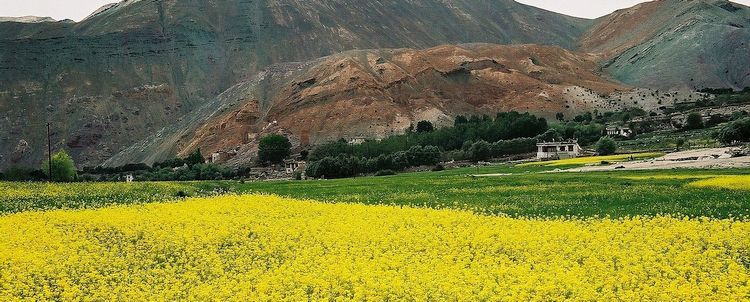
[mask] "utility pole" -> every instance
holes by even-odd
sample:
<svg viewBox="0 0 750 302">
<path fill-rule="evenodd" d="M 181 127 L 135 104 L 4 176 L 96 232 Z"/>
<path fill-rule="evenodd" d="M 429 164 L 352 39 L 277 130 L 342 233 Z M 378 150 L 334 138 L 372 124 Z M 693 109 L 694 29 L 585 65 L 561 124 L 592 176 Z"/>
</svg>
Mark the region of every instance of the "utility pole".
<svg viewBox="0 0 750 302">
<path fill-rule="evenodd" d="M 47 126 L 47 131 L 48 151 L 48 176 L 50 183 L 53 179 L 52 174 L 52 163 L 51 144 L 51 137 L 50 124 L 48 121 Z"/>
</svg>

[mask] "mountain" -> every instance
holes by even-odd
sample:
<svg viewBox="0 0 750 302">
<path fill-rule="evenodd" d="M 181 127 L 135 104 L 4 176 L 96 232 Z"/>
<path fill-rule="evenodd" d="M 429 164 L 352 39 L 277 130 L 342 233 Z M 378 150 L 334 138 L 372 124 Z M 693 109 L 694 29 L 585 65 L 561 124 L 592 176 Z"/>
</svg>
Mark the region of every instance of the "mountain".
<svg viewBox="0 0 750 302">
<path fill-rule="evenodd" d="M 635 106 L 632 99 L 637 95 L 641 107 L 654 111 L 663 101 L 655 99 L 645 100 L 650 93 L 633 91 L 630 87 L 614 82 L 598 72 L 598 56 L 576 53 L 559 47 L 532 45 L 465 44 L 461 45 L 444 45 L 424 50 L 402 49 L 354 50 L 302 63 L 290 63 L 272 66 L 223 93 L 205 108 L 187 116 L 181 123 L 171 126 L 111 158 L 105 165 L 116 166 L 132 162 L 152 163 L 176 152 L 184 156 L 199 148 L 206 156 L 218 151 L 227 153 L 226 164 L 238 166 L 254 161 L 258 137 L 272 133 L 282 133 L 290 137 L 294 145 L 304 147 L 340 138 L 381 138 L 401 133 L 421 120 L 429 120 L 441 126 L 452 124 L 456 115 L 493 114 L 512 110 L 535 113 L 552 119 L 558 112 L 570 117 L 595 110 L 606 112 Z M 700 98 L 699 94 L 678 95 L 674 98 Z M 663 104 L 675 101 L 664 99 Z"/>
<path fill-rule="evenodd" d="M 621 10 L 597 20 L 594 26 L 585 33 L 580 42 L 581 51 L 602 54 L 604 70 L 626 84 L 659 89 L 682 88 L 729 87 L 740 89 L 750 85 L 750 19 L 750 7 L 723 0 L 662 0 L 643 3 L 628 9 Z"/>
<path fill-rule="evenodd" d="M 0 113 L 0 169 L 13 165 L 37 166 L 46 151 L 46 123 L 51 121 L 53 149 L 67 148 L 80 165 L 156 161 L 199 147 L 215 150 L 251 148 L 254 136 L 269 131 L 288 131 L 300 144 L 356 135 L 381 136 L 404 129 L 407 123 L 426 116 L 442 122 L 454 114 L 514 109 L 552 116 L 559 111 L 570 115 L 588 108 L 649 107 L 655 91 L 641 92 L 638 87 L 658 90 L 750 86 L 748 44 L 749 8 L 724 0 L 665 0 L 649 2 L 594 20 L 573 18 L 507 0 L 211 0 L 128 0 L 103 6 L 81 22 L 0 22 Z M 398 72 L 389 75 L 407 82 L 408 86 L 383 77 L 369 57 L 377 57 Z M 342 80 L 349 75 L 336 70 L 340 64 L 357 78 L 327 86 L 320 81 L 338 73 Z M 482 78 L 486 70 L 514 78 L 505 80 Z M 456 59 L 452 53 L 465 53 L 467 62 Z M 244 122 L 230 123 L 232 113 Z M 516 45 L 505 47 L 467 42 Z M 423 61 L 399 61 L 409 56 Z M 679 92 L 687 98 L 696 97 L 688 92 Z M 431 53 L 446 55 L 452 62 Z"/>
<path fill-rule="evenodd" d="M 0 111 L 7 113 L 0 120 L 0 168 L 15 165 L 36 166 L 46 151 L 46 121 L 52 121 L 54 149 L 67 148 L 81 165 L 96 165 L 128 146 L 177 121 L 245 78 L 254 75 L 265 67 L 278 63 L 309 60 L 351 49 L 398 47 L 424 48 L 447 43 L 483 42 L 552 44 L 572 48 L 591 21 L 561 15 L 506 0 L 494 1 L 459 0 L 376 0 L 372 1 L 342 0 L 299 1 L 295 0 L 130 0 L 103 7 L 80 23 L 0 23 Z"/>
</svg>

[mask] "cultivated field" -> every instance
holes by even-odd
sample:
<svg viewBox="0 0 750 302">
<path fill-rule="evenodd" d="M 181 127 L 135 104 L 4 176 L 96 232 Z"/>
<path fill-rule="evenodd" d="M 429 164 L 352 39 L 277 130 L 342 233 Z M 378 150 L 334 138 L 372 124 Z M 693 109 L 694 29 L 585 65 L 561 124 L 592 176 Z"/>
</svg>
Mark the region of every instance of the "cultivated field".
<svg viewBox="0 0 750 302">
<path fill-rule="evenodd" d="M 248 183 L 224 182 L 105 184 L 0 184 L 0 200 L 4 214 L 0 219 L 0 300 L 174 300 L 386 300 L 739 300 L 750 299 L 750 169 L 575 173 L 538 173 L 555 167 L 525 166 L 496 166 L 433 172 L 339 180 Z M 501 176 L 472 178 L 471 174 L 492 174 Z"/>
</svg>

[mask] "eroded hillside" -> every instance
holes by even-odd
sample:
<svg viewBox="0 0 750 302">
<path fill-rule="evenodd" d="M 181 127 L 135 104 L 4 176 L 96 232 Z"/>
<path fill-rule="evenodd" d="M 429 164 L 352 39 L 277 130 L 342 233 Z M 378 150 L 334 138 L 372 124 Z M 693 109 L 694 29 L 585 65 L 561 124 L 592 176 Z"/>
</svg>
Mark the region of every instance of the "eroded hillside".
<svg viewBox="0 0 750 302">
<path fill-rule="evenodd" d="M 596 72 L 598 65 L 596 56 L 580 54 L 557 47 L 522 45 L 469 44 L 465 45 L 446 45 L 424 50 L 404 49 L 388 49 L 351 51 L 308 62 L 277 67 L 231 89 L 220 97 L 223 108 L 213 112 L 212 117 L 189 125 L 180 125 L 175 133 L 163 133 L 137 148 L 119 154 L 106 164 L 116 165 L 140 159 L 138 154 L 159 154 L 164 146 L 160 142 L 166 141 L 177 146 L 183 155 L 199 148 L 207 155 L 220 151 L 229 155 L 228 164 L 239 165 L 253 160 L 258 138 L 265 134 L 279 132 L 290 136 L 297 146 L 305 146 L 340 138 L 380 138 L 399 133 L 421 120 L 430 120 L 439 125 L 451 124 L 456 115 L 491 114 L 513 110 L 533 113 L 552 118 L 559 112 L 569 116 L 596 110 L 602 112 L 619 110 L 624 108 L 650 106 L 640 96 L 633 102 L 633 95 L 647 94 L 617 83 Z"/>
</svg>

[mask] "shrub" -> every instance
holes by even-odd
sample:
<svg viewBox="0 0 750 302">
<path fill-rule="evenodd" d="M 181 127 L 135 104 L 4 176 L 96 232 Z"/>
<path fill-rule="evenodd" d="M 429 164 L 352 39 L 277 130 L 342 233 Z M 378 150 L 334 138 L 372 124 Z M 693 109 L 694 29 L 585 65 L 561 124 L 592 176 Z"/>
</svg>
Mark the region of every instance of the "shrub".
<svg viewBox="0 0 750 302">
<path fill-rule="evenodd" d="M 599 155 L 611 155 L 615 153 L 617 149 L 617 147 L 616 143 L 612 138 L 608 137 L 603 137 L 597 142 L 596 146 L 596 150 Z"/>
<path fill-rule="evenodd" d="M 684 129 L 689 130 L 701 129 L 705 126 L 704 125 L 702 117 L 699 113 L 692 113 L 688 115 Z"/>
<path fill-rule="evenodd" d="M 440 171 L 444 171 L 445 169 L 443 165 L 442 164 L 438 164 L 430 171 L 436 172 Z"/>
<path fill-rule="evenodd" d="M 421 133 L 431 132 L 434 131 L 434 127 L 432 123 L 428 121 L 419 121 L 416 128 L 416 132 Z"/>
</svg>

